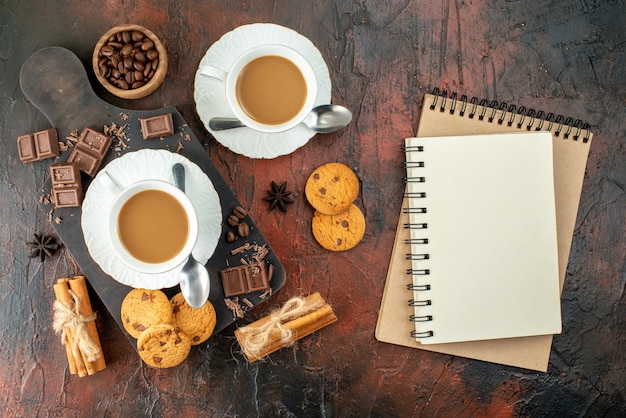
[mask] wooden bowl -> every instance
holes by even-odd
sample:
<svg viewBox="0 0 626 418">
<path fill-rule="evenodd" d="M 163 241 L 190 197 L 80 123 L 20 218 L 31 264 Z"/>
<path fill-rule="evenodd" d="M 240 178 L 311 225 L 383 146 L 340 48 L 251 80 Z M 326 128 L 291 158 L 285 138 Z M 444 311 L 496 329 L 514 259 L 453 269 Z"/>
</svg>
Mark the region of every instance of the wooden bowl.
<svg viewBox="0 0 626 418">
<path fill-rule="evenodd" d="M 166 75 L 168 67 L 167 53 L 162 43 L 154 33 L 139 25 L 129 24 L 117 26 L 111 29 L 104 34 L 97 43 L 94 49 L 92 60 L 92 65 L 97 79 L 109 92 L 121 98 L 128 99 L 136 99 L 144 97 L 155 91 L 162 83 Z M 102 72 L 100 65 L 101 56 L 100 53 L 103 47 L 107 46 L 111 37 L 124 32 L 132 32 L 137 31 L 142 33 L 154 43 L 154 48 L 158 53 L 158 65 L 152 77 L 146 83 L 139 87 L 125 89 L 113 84 Z M 107 63 L 110 71 L 112 66 L 112 63 Z"/>
</svg>

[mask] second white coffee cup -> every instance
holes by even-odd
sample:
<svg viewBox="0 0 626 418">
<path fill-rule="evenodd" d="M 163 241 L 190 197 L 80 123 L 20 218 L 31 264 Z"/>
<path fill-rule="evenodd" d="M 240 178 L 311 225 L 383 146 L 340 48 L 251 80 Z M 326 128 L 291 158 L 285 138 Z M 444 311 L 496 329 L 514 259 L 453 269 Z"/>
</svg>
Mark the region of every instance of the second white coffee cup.
<svg viewBox="0 0 626 418">
<path fill-rule="evenodd" d="M 211 65 L 202 66 L 200 74 L 223 81 L 228 105 L 235 116 L 247 126 L 258 131 L 271 133 L 285 131 L 299 125 L 313 108 L 317 97 L 317 83 L 315 73 L 308 61 L 294 49 L 283 45 L 269 44 L 252 48 L 239 55 L 227 70 Z"/>
</svg>

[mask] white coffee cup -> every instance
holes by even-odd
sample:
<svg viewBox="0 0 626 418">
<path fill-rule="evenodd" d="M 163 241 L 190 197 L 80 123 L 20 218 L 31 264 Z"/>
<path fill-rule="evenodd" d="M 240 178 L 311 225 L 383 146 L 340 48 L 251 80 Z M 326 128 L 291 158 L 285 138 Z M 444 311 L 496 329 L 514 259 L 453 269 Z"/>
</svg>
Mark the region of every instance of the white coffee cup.
<svg viewBox="0 0 626 418">
<path fill-rule="evenodd" d="M 164 273 L 181 265 L 191 253 L 196 243 L 198 235 L 198 222 L 196 213 L 192 203 L 185 193 L 170 183 L 160 180 L 143 180 L 117 190 L 118 192 L 110 207 L 108 219 L 108 234 L 113 250 L 120 260 L 132 269 L 142 273 L 155 274 Z M 169 201 L 170 205 L 163 205 L 154 204 L 150 207 L 141 209 L 141 205 L 135 207 L 135 212 L 144 214 L 140 223 L 128 223 L 131 227 L 125 232 L 121 230 L 125 224 L 121 221 L 120 214 L 127 203 L 132 200 L 136 206 L 139 193 L 151 191 L 162 192 L 166 195 L 156 193 L 151 197 L 160 199 L 161 204 Z M 186 223 L 177 215 L 175 220 L 164 211 L 169 206 L 177 210 L 182 206 L 183 211 L 179 214 L 186 218 Z M 150 253 L 157 254 L 166 249 L 171 244 L 176 246 L 165 252 L 169 255 L 158 260 L 151 259 Z M 126 238 L 128 245 L 133 246 L 148 254 L 140 255 L 140 251 L 134 255 L 124 242 Z M 187 225 L 187 234 L 184 238 L 184 228 L 175 228 L 178 221 Z M 129 206 L 121 217 L 126 217 L 131 210 Z"/>
<path fill-rule="evenodd" d="M 300 54 L 292 48 L 283 45 L 273 44 L 266 44 L 249 49 L 236 58 L 229 69 L 225 70 L 212 65 L 203 65 L 200 72 L 204 76 L 215 78 L 224 82 L 225 94 L 229 107 L 236 117 L 248 127 L 258 131 L 272 133 L 285 131 L 294 127 L 301 123 L 314 107 L 317 96 L 317 83 L 315 73 L 308 61 Z M 287 120 L 269 123 L 253 117 L 246 111 L 240 102 L 238 91 L 240 76 L 251 68 L 247 66 L 258 58 L 281 57 L 291 62 L 298 69 L 304 80 L 306 91 L 299 109 L 295 106 L 290 106 L 289 114 L 294 115 Z M 295 89 L 281 88 L 286 85 L 277 79 L 275 83 L 271 81 L 265 84 L 258 82 L 258 87 L 271 90 L 269 95 L 255 95 L 266 102 L 259 103 L 259 107 L 278 111 L 284 101 L 281 95 Z M 278 107 L 264 103 L 280 102 Z M 276 84 L 280 84 L 280 88 L 269 88 Z M 277 78 L 271 73 L 268 79 Z"/>
</svg>

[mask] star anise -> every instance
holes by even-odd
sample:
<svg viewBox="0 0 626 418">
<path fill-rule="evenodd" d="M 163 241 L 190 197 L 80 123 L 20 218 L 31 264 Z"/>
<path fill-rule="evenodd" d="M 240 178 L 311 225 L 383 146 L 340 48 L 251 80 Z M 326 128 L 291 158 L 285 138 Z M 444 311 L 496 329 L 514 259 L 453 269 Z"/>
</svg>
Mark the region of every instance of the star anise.
<svg viewBox="0 0 626 418">
<path fill-rule="evenodd" d="M 286 208 L 287 204 L 295 202 L 291 196 L 292 192 L 286 190 L 287 182 L 283 182 L 280 184 L 275 183 L 277 182 L 272 181 L 271 186 L 271 190 L 266 190 L 267 196 L 262 199 L 270 203 L 269 209 L 272 210 L 277 207 L 282 211 L 286 213 Z"/>
<path fill-rule="evenodd" d="M 30 249 L 29 257 L 32 258 L 40 257 L 40 261 L 43 262 L 46 256 L 50 257 L 59 247 L 54 238 L 37 234 L 33 234 L 34 240 L 33 242 L 28 242 L 26 243 Z"/>
</svg>

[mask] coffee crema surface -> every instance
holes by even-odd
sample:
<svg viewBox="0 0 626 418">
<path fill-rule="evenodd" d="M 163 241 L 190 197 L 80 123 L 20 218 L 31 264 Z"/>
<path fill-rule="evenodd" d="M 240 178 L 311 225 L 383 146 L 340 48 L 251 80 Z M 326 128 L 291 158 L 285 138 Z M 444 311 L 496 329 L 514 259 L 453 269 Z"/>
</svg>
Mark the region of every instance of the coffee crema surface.
<svg viewBox="0 0 626 418">
<path fill-rule="evenodd" d="M 175 257 L 185 246 L 189 232 L 189 221 L 185 210 L 181 203 L 173 196 L 160 190 L 151 190 L 139 191 L 124 204 L 119 213 L 117 225 L 118 232 L 121 243 L 132 256 L 145 263 L 163 263 Z"/>
<path fill-rule="evenodd" d="M 284 57 L 272 55 L 257 58 L 248 63 L 241 71 L 237 79 L 236 88 L 237 99 L 241 107 L 250 118 L 260 123 L 268 125 L 275 125 L 284 123 L 294 118 L 301 110 L 306 102 L 307 94 L 307 86 L 304 76 L 296 65 Z"/>
</svg>

